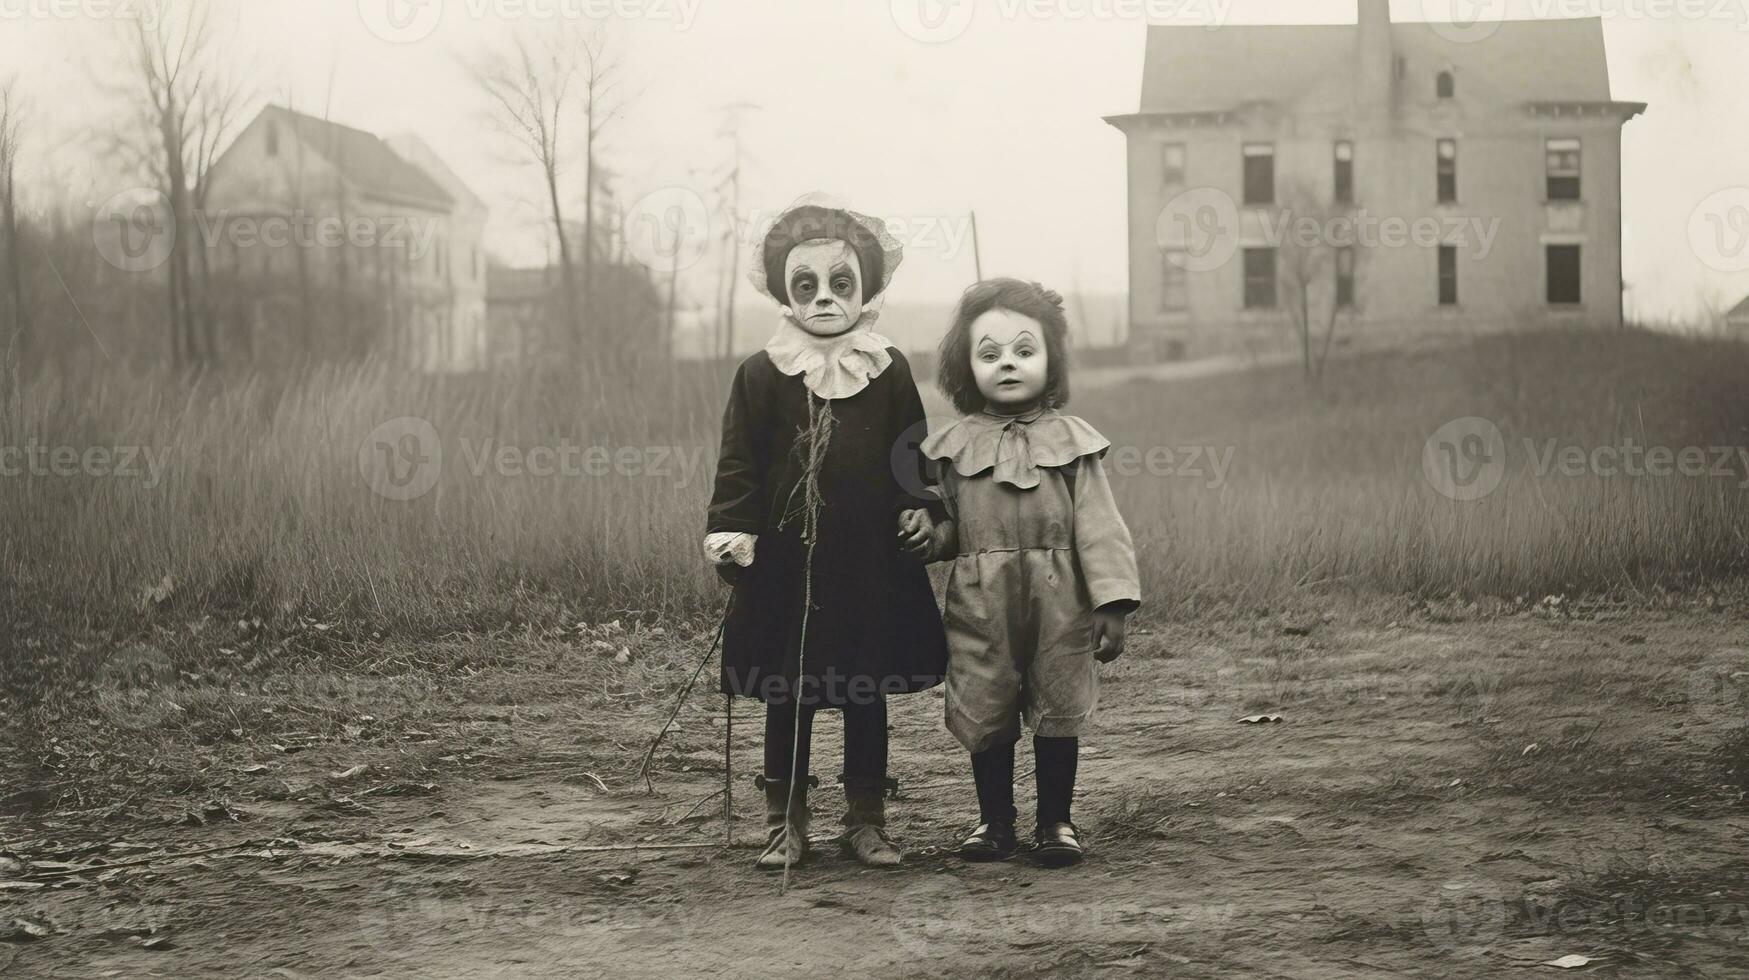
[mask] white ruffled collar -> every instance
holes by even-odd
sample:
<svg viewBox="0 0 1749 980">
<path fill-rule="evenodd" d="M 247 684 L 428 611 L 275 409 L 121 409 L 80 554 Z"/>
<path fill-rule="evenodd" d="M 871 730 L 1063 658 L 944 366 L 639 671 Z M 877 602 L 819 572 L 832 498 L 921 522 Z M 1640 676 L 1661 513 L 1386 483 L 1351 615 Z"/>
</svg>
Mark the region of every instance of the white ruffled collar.
<svg viewBox="0 0 1749 980">
<path fill-rule="evenodd" d="M 973 477 L 991 470 L 994 481 L 1028 491 L 1041 483 L 1040 469 L 1065 467 L 1083 456 L 1104 454 L 1111 443 L 1089 424 L 1078 417 L 1047 409 L 1012 417 L 983 411 L 963 418 L 925 438 L 919 450 L 930 459 L 950 464 L 961 477 Z"/>
<path fill-rule="evenodd" d="M 804 383 L 813 394 L 827 400 L 848 398 L 864 389 L 890 365 L 892 359 L 888 349 L 893 342 L 869 328 L 878 316 L 877 311 L 865 311 L 856 326 L 846 333 L 830 337 L 820 337 L 810 333 L 786 315 L 764 348 L 776 368 L 785 375 L 802 375 Z"/>
</svg>

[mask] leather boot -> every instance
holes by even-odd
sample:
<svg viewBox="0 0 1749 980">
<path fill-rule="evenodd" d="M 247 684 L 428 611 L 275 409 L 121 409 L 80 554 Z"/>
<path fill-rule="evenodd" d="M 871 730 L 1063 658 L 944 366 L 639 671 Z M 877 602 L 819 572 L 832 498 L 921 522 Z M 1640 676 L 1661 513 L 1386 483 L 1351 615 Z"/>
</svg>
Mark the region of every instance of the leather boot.
<svg viewBox="0 0 1749 980">
<path fill-rule="evenodd" d="M 808 788 L 818 786 L 817 779 L 810 776 L 796 786 L 792 803 L 789 780 L 773 780 L 762 775 L 755 778 L 755 783 L 764 790 L 766 799 L 768 844 L 755 863 L 759 869 L 781 871 L 786 865 L 797 866 L 808 857 L 808 832 L 811 814 L 807 805 Z"/>
<path fill-rule="evenodd" d="M 839 841 L 844 851 L 864 865 L 874 867 L 890 867 L 902 864 L 902 854 L 887 833 L 884 804 L 888 793 L 896 794 L 898 784 L 892 779 L 873 777 L 843 777 L 847 808 L 843 821 L 846 828 Z"/>
</svg>

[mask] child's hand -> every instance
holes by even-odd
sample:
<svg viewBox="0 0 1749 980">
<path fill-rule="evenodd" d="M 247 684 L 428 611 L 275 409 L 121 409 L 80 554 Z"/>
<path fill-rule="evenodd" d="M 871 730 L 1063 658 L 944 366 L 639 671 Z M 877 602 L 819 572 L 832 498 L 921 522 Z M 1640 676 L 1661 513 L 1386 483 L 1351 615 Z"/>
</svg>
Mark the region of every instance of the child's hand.
<svg viewBox="0 0 1749 980">
<path fill-rule="evenodd" d="M 899 517 L 899 535 L 902 549 L 908 554 L 921 560 L 927 560 L 933 550 L 934 536 L 934 524 L 927 511 L 922 509 L 904 510 Z"/>
<path fill-rule="evenodd" d="M 1095 644 L 1094 654 L 1097 661 L 1102 664 L 1111 663 L 1120 657 L 1124 651 L 1126 643 L 1126 612 L 1119 609 L 1103 608 L 1094 611 L 1093 635 Z"/>
<path fill-rule="evenodd" d="M 732 588 L 738 587 L 745 576 L 747 569 L 733 562 L 718 564 L 713 566 L 717 575 L 724 583 Z"/>
</svg>

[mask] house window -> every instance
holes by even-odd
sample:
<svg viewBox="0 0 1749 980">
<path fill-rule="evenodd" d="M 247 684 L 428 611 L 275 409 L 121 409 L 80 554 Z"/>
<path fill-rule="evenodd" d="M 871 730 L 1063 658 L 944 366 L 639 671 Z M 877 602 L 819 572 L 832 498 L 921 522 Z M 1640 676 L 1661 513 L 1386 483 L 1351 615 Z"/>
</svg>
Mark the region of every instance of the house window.
<svg viewBox="0 0 1749 980">
<path fill-rule="evenodd" d="M 1548 303 L 1556 305 L 1566 305 L 1582 303 L 1581 278 L 1581 245 L 1547 245 L 1546 250 L 1547 286 Z"/>
<path fill-rule="evenodd" d="M 1575 201 L 1581 199 L 1581 141 L 1575 138 L 1547 140 L 1547 198 L 1551 201 L 1562 200 Z"/>
<path fill-rule="evenodd" d="M 1259 248 L 1247 248 L 1243 250 L 1244 274 L 1244 287 L 1243 304 L 1246 309 L 1267 309 L 1275 307 L 1277 302 L 1277 250 L 1272 247 Z"/>
<path fill-rule="evenodd" d="M 1175 186 L 1185 182 L 1185 145 L 1181 143 L 1167 143 L 1162 146 L 1162 162 L 1163 184 L 1167 186 Z"/>
<path fill-rule="evenodd" d="M 477 280 L 479 271 L 478 260 L 478 246 L 470 246 L 469 268 L 471 280 Z"/>
<path fill-rule="evenodd" d="M 265 152 L 268 157 L 277 156 L 279 148 L 279 136 L 277 127 L 273 122 L 269 121 L 266 126 L 265 133 Z"/>
<path fill-rule="evenodd" d="M 1243 145 L 1244 167 L 1244 203 L 1248 205 L 1273 204 L 1275 199 L 1275 161 L 1273 144 L 1252 143 Z"/>
<path fill-rule="evenodd" d="M 1354 197 L 1353 174 L 1353 142 L 1344 140 L 1335 143 L 1334 152 L 1334 200 L 1338 203 L 1346 204 L 1353 203 Z"/>
<path fill-rule="evenodd" d="M 1336 278 L 1335 301 L 1338 308 L 1351 308 L 1354 304 L 1354 276 L 1355 254 L 1353 246 L 1338 248 L 1335 253 L 1335 274 Z"/>
<path fill-rule="evenodd" d="M 1455 95 L 1455 79 L 1453 73 L 1449 71 L 1443 71 L 1438 74 L 1436 81 L 1436 94 L 1439 99 L 1452 99 Z"/>
<path fill-rule="evenodd" d="M 1437 198 L 1439 203 L 1455 203 L 1457 199 L 1457 143 L 1455 139 L 1439 139 L 1437 145 Z"/>
<path fill-rule="evenodd" d="M 1457 250 L 1455 246 L 1443 245 L 1438 248 L 1438 301 L 1440 306 L 1455 306 L 1458 302 Z"/>
<path fill-rule="evenodd" d="M 1188 279 L 1186 265 L 1187 258 L 1184 249 L 1167 249 L 1162 251 L 1162 275 L 1159 311 L 1164 313 L 1182 311 L 1188 307 L 1187 293 Z"/>
</svg>

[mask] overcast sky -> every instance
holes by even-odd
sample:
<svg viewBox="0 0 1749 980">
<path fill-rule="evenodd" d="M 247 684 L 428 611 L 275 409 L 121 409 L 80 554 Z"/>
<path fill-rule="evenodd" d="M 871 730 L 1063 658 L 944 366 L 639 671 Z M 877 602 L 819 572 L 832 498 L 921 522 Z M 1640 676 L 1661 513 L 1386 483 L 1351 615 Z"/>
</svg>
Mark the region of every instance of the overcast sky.
<svg viewBox="0 0 1749 980">
<path fill-rule="evenodd" d="M 289 102 L 378 133 L 412 129 L 435 147 L 494 208 L 489 245 L 514 261 L 538 261 L 538 184 L 505 162 L 506 147 L 484 125 L 459 60 L 515 30 L 613 9 L 640 15 L 611 19 L 612 43 L 624 63 L 629 104 L 608 128 L 604 156 L 623 204 L 667 187 L 708 192 L 727 167 L 726 107 L 743 103 L 744 210 L 771 212 L 808 191 L 826 191 L 852 207 L 903 221 L 910 247 L 893 296 L 922 301 L 953 297 L 974 276 L 965 216 L 976 209 L 985 272 L 1033 277 L 1062 290 L 1122 291 L 1126 283 L 1123 139 L 1099 117 L 1137 108 L 1147 11 L 1198 24 L 1353 22 L 1354 0 L 979 0 L 970 8 L 928 0 L 223 0 L 221 24 L 237 65 L 249 72 L 258 98 Z M 1749 180 L 1749 0 L 1454 0 L 1462 7 L 1501 8 L 1520 18 L 1605 14 L 1614 98 L 1652 103 L 1625 131 L 1626 266 L 1631 314 L 1683 315 L 1707 292 L 1731 304 L 1748 292 Z M 83 133 L 115 109 L 93 82 L 115 60 L 113 13 L 127 14 L 132 0 L 0 0 L 0 63 L 22 71 L 36 117 L 25 176 L 96 203 L 118 188 Z M 1397 20 L 1445 19 L 1449 0 L 1392 0 Z M 712 286 L 708 260 L 690 270 L 688 289 L 706 302 Z"/>
</svg>

